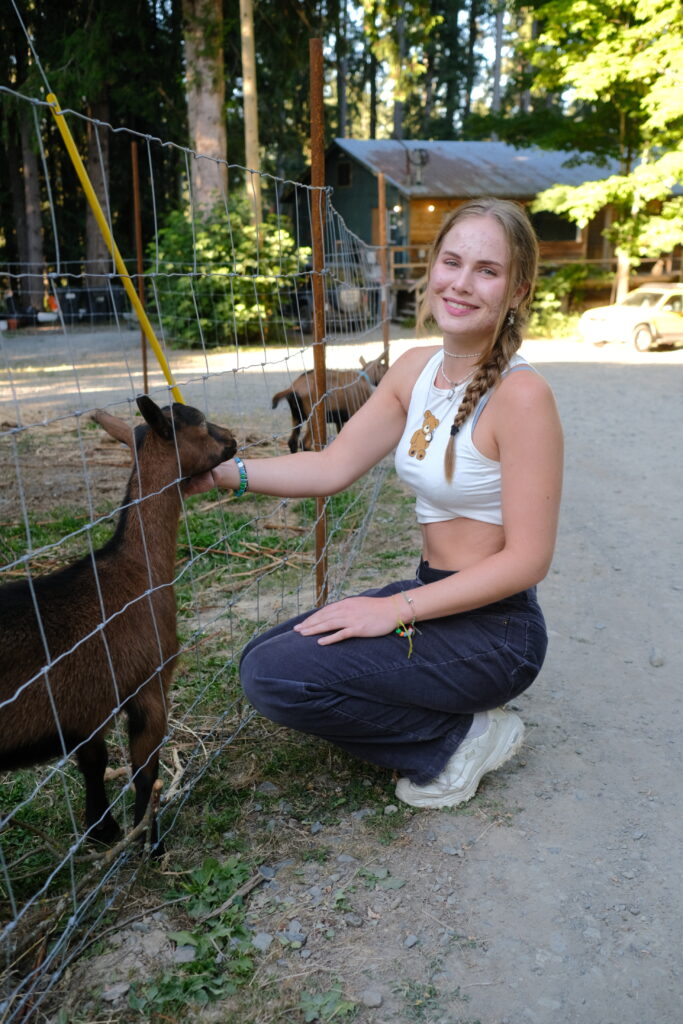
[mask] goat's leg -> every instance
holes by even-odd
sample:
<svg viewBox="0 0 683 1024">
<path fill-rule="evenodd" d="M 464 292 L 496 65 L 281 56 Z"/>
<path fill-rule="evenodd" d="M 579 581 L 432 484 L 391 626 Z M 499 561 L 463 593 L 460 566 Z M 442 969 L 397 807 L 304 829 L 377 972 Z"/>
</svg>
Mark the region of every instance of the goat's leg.
<svg viewBox="0 0 683 1024">
<path fill-rule="evenodd" d="M 139 699 L 127 705 L 131 762 L 135 790 L 134 825 L 138 824 L 143 819 L 150 801 L 153 787 L 158 776 L 159 750 L 165 734 L 166 726 L 165 695 L 158 692 L 164 688 L 160 681 L 158 691 L 154 683 L 154 705 L 149 698 L 145 701 L 145 693 L 141 694 Z M 151 822 L 150 841 L 156 856 L 160 856 L 163 850 L 158 838 L 158 825 L 155 817 Z"/>
<path fill-rule="evenodd" d="M 288 445 L 290 452 L 295 453 L 299 450 L 299 437 L 303 424 L 306 419 L 306 412 L 296 391 L 291 391 L 287 396 L 287 400 L 290 410 L 293 427 L 291 434 L 288 441 Z"/>
<path fill-rule="evenodd" d="M 305 451 L 312 451 L 314 448 L 313 439 L 314 439 L 312 415 L 308 420 L 302 442 L 302 449 Z"/>
<path fill-rule="evenodd" d="M 85 787 L 85 817 L 88 836 L 91 840 L 108 844 L 119 838 L 121 831 L 110 810 L 110 804 L 106 794 L 104 776 L 108 761 L 108 753 L 104 735 L 96 735 L 79 747 L 77 754 L 78 766 L 84 777 Z"/>
<path fill-rule="evenodd" d="M 328 420 L 329 423 L 333 423 L 336 428 L 337 435 L 340 432 L 343 426 L 349 419 L 349 412 L 345 409 L 336 409 L 329 415 Z"/>
<path fill-rule="evenodd" d="M 296 453 L 299 449 L 299 437 L 302 425 L 298 422 L 293 428 L 292 432 L 288 440 L 288 445 L 289 449 L 292 454 Z"/>
</svg>

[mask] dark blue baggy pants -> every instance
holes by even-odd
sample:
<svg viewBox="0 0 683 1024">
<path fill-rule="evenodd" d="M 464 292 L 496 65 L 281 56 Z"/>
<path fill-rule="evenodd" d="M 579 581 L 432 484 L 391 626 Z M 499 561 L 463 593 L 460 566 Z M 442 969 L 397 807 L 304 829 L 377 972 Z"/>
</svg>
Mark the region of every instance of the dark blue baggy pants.
<svg viewBox="0 0 683 1024">
<path fill-rule="evenodd" d="M 240 669 L 242 686 L 253 706 L 272 721 L 326 739 L 356 757 L 391 769 L 421 785 L 437 776 L 470 729 L 473 714 L 503 705 L 528 688 L 542 667 L 547 645 L 547 632 L 534 587 L 503 600 L 472 611 L 417 623 L 420 633 L 413 638 L 413 655 L 408 657 L 409 641 L 394 634 L 370 638 L 350 638 L 328 646 L 319 646 L 317 637 L 303 637 L 291 628 L 310 612 L 284 622 L 251 641 L 243 652 Z M 369 596 L 385 596 L 416 587 L 416 579 L 395 582 L 363 593 Z M 417 586 L 450 575 L 421 562 L 417 572 Z"/>
</svg>

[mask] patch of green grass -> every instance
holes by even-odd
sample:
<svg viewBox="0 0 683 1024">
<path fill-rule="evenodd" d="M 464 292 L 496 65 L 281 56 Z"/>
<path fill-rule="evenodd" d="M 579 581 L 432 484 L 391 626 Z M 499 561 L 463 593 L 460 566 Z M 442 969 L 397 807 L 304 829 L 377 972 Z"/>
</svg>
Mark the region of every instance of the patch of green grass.
<svg viewBox="0 0 683 1024">
<path fill-rule="evenodd" d="M 49 764 L 0 774 L 0 819 L 7 819 L 2 832 L 3 871 L 0 875 L 0 917 L 5 917 L 4 911 L 14 903 L 20 906 L 33 897 L 40 887 L 49 881 L 48 887 L 40 898 L 45 900 L 71 886 L 74 878 L 76 882 L 88 865 L 77 865 L 72 878 L 68 864 L 56 871 L 59 864 L 66 858 L 75 838 L 83 834 L 85 795 L 83 777 L 73 761 L 69 761 L 60 769 L 54 770 Z M 133 793 L 130 789 L 112 811 L 121 825 L 127 816 L 130 825 Z M 127 754 L 111 736 L 108 744 L 111 767 L 127 763 Z M 110 799 L 115 799 L 126 779 L 107 782 L 107 789 Z M 91 852 L 96 848 L 88 843 L 81 853 Z"/>
<path fill-rule="evenodd" d="M 419 1024 L 419 1022 L 431 1022 L 442 1017 L 445 1007 L 449 1009 L 448 1021 L 452 1024 L 481 1024 L 481 1022 L 452 1015 L 454 1001 L 459 1000 L 463 1002 L 469 1001 L 469 996 L 463 994 L 458 986 L 452 990 L 445 990 L 430 980 L 424 982 L 413 979 L 408 979 L 395 986 L 394 991 L 403 999 L 404 1007 L 400 1018 L 403 1024 Z M 430 978 L 442 967 L 440 959 L 431 965 Z"/>
<path fill-rule="evenodd" d="M 380 568 L 388 570 L 392 569 L 395 563 L 404 563 L 406 558 L 406 551 L 400 548 L 390 551 L 378 552 L 375 556 L 375 560 L 378 564 Z M 414 555 L 416 565 L 419 558 L 419 550 L 416 549 Z"/>
<path fill-rule="evenodd" d="M 181 552 L 189 552 L 190 542 L 193 547 L 199 549 L 219 545 L 229 537 L 231 548 L 239 550 L 247 543 L 259 540 L 254 517 L 246 511 L 243 504 L 237 508 L 233 508 L 234 503 L 220 503 L 209 506 L 198 504 L 197 499 L 189 499 L 179 533 L 179 544 Z"/>
<path fill-rule="evenodd" d="M 412 811 L 405 805 L 398 803 L 394 805 L 398 808 L 394 814 L 386 814 L 383 807 L 374 815 L 366 817 L 363 823 L 366 829 L 372 833 L 381 844 L 386 845 L 392 844 L 403 831 L 407 822 L 412 815 Z"/>
<path fill-rule="evenodd" d="M 342 1019 L 351 1020 L 356 1016 L 357 1006 L 355 1002 L 344 997 L 341 983 L 337 982 L 330 988 L 322 991 L 304 990 L 301 994 L 299 1004 L 305 1022 L 319 1022 L 325 1024 L 333 1020 L 337 1021 Z"/>
<path fill-rule="evenodd" d="M 314 537 L 284 530 L 268 530 L 263 527 L 263 508 L 270 510 L 272 501 L 267 496 L 253 495 L 236 502 L 208 503 L 190 498 L 180 525 L 178 540 L 178 556 L 180 563 L 191 557 L 193 561 L 176 586 L 176 597 L 180 618 L 194 611 L 199 594 L 206 591 L 215 595 L 221 587 L 226 599 L 226 615 L 229 609 L 229 598 L 263 573 L 264 577 L 277 567 L 277 585 L 296 584 L 301 557 L 313 543 Z M 267 578 L 263 585 L 267 591 L 269 585 Z"/>
<path fill-rule="evenodd" d="M 181 660 L 179 668 L 176 673 L 172 691 L 173 705 L 172 715 L 175 720 L 183 717 L 192 708 L 204 718 L 211 716 L 219 717 L 225 713 L 226 709 L 236 702 L 241 704 L 242 694 L 239 679 L 238 669 L 239 647 L 234 647 L 219 654 L 214 650 L 206 652 L 200 651 L 200 657 L 195 657 L 193 653 L 189 653 Z"/>
<path fill-rule="evenodd" d="M 358 874 L 366 888 L 371 889 L 378 889 L 384 891 L 397 890 L 402 888 L 406 884 L 406 880 L 391 874 L 388 868 L 381 866 L 371 866 L 359 869 Z"/>
<path fill-rule="evenodd" d="M 409 978 L 394 990 L 402 997 L 404 1004 L 404 1012 L 403 1021 L 408 1022 L 416 1022 L 428 1020 L 433 1013 L 439 1010 L 442 993 L 432 982 L 420 982 Z"/>
<path fill-rule="evenodd" d="M 367 499 L 363 491 L 357 487 L 351 487 L 344 491 L 328 497 L 325 502 L 326 513 L 328 518 L 328 533 L 332 533 L 341 526 L 346 531 L 357 529 L 367 511 Z M 297 508 L 302 524 L 314 521 L 316 517 L 316 500 L 311 498 L 299 499 Z"/>
<path fill-rule="evenodd" d="M 85 528 L 89 521 L 86 515 L 66 509 L 54 509 L 49 520 L 31 513 L 28 517 L 28 534 L 23 522 L 2 524 L 2 554 L 5 561 L 9 562 L 24 555 L 29 549 L 33 552 L 47 546 L 51 549 L 38 558 L 32 559 L 32 570 L 39 573 L 47 572 L 66 564 L 90 552 L 90 542 L 94 548 L 98 548 L 108 540 L 114 529 L 113 520 L 106 520 Z"/>
<path fill-rule="evenodd" d="M 191 864 L 197 855 L 197 830 L 199 825 L 202 836 L 200 850 L 204 852 L 209 848 L 225 849 L 227 845 L 225 836 L 229 834 L 231 838 L 229 844 L 231 851 L 249 849 L 250 839 L 244 824 L 246 807 L 244 792 L 233 787 L 227 757 L 216 761 L 214 771 L 205 773 L 194 785 L 191 798 L 173 831 L 172 843 L 179 859 Z"/>
<path fill-rule="evenodd" d="M 188 1003 L 200 1006 L 232 995 L 251 978 L 254 969 L 253 950 L 249 933 L 244 922 L 244 911 L 240 897 L 231 903 L 241 885 L 250 877 L 253 868 L 236 857 L 229 857 L 223 863 L 209 857 L 169 897 L 187 896 L 186 911 L 190 921 L 187 928 L 169 934 L 169 938 L 179 946 L 191 947 L 195 958 L 187 963 L 178 964 L 148 982 L 132 986 L 129 998 L 131 1008 L 159 1019 L 165 1014 L 182 1012 Z"/>
<path fill-rule="evenodd" d="M 322 865 L 328 861 L 332 853 L 331 849 L 329 847 L 319 846 L 314 846 L 302 852 L 302 860 L 306 863 L 311 862 L 315 862 Z"/>
<path fill-rule="evenodd" d="M 270 848 L 274 838 L 265 826 L 271 814 L 283 815 L 300 823 L 306 831 L 317 822 L 332 827 L 355 810 L 370 809 L 372 813 L 363 819 L 363 823 L 384 819 L 388 782 L 385 772 L 359 763 L 321 741 L 280 728 L 258 718 L 214 763 L 213 768 L 196 783 L 189 803 L 174 827 L 174 846 L 182 850 L 196 839 L 196 820 L 192 808 L 202 808 L 201 818 L 204 847 L 225 848 L 227 834 L 231 849 Z M 299 851 L 303 859 L 324 862 L 330 853 L 327 849 L 310 844 Z M 277 792 L 271 793 L 258 791 L 261 782 L 270 782 L 277 786 Z M 380 824 L 377 830 L 383 839 L 389 840 Z M 254 802 L 260 807 L 254 816 Z"/>
<path fill-rule="evenodd" d="M 265 806 L 270 802 L 283 800 L 289 805 L 291 816 L 307 823 L 319 822 L 328 825 L 338 822 L 340 818 L 362 808 L 375 807 L 381 812 L 386 802 L 386 774 L 369 766 L 361 766 L 342 752 L 314 738 L 273 727 L 260 765 L 259 778 L 276 784 L 281 791 L 278 797 L 270 797 L 259 794 L 259 802 Z"/>
</svg>

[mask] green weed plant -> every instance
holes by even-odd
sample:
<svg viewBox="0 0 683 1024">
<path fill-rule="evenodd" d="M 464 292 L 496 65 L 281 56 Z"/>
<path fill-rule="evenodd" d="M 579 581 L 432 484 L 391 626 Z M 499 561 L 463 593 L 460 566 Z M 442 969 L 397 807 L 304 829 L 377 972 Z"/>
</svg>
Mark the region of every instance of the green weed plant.
<svg viewBox="0 0 683 1024">
<path fill-rule="evenodd" d="M 132 987 L 129 997 L 129 1007 L 145 1015 L 152 1014 L 159 1019 L 165 1014 L 182 1011 L 189 1003 L 200 1006 L 231 996 L 251 978 L 254 969 L 253 950 L 249 933 L 244 923 L 244 910 L 240 896 L 233 905 L 230 901 L 252 873 L 252 868 L 234 855 L 221 862 L 214 858 L 207 858 L 201 866 L 191 872 L 187 881 L 168 894 L 172 900 L 187 895 L 186 913 L 190 921 L 187 928 L 169 933 L 170 940 L 193 951 L 194 957 L 190 962 L 178 964 L 155 979 Z"/>
</svg>

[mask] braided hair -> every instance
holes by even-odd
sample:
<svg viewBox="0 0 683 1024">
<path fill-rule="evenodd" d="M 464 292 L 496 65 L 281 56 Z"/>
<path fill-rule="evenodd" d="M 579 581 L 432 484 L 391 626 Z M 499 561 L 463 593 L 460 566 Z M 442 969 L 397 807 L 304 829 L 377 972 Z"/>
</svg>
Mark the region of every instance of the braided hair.
<svg viewBox="0 0 683 1024">
<path fill-rule="evenodd" d="M 538 264 L 538 244 L 533 228 L 523 207 L 513 201 L 483 198 L 464 203 L 449 214 L 442 225 L 431 247 L 427 269 L 428 280 L 446 235 L 456 223 L 467 217 L 491 217 L 499 223 L 506 237 L 510 259 L 507 290 L 491 344 L 481 355 L 455 416 L 446 449 L 444 466 L 446 479 L 450 483 L 453 478 L 455 462 L 455 438 L 460 428 L 474 410 L 483 395 L 496 386 L 512 357 L 521 345 L 532 299 Z M 428 295 L 425 291 L 418 317 L 418 328 L 425 326 L 432 317 Z M 521 284 L 527 284 L 528 290 L 514 309 L 510 305 L 512 297 Z"/>
</svg>

